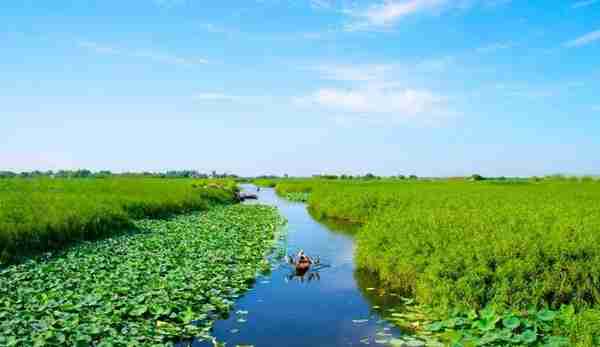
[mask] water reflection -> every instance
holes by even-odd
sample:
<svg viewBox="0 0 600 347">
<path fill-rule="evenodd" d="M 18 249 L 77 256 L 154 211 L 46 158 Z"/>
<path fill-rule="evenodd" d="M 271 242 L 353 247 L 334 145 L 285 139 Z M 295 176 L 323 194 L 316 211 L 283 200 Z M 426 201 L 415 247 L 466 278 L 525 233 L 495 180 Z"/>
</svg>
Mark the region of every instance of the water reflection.
<svg viewBox="0 0 600 347">
<path fill-rule="evenodd" d="M 289 273 L 285 277 L 286 282 L 297 280 L 304 284 L 305 279 L 309 283 L 314 280 L 320 281 L 321 277 L 321 271 L 330 267 L 329 265 L 323 264 L 317 264 L 313 265 L 308 268 L 298 268 L 293 264 L 288 264 L 289 269 Z"/>
<path fill-rule="evenodd" d="M 329 231 L 346 235 L 350 237 L 354 237 L 361 227 L 360 224 L 354 223 L 349 222 L 341 219 L 325 218 L 320 217 L 313 211 L 309 208 L 307 208 L 307 212 L 313 219 L 315 221 L 321 225 L 329 229 Z"/>
<path fill-rule="evenodd" d="M 373 307 L 377 307 L 382 311 L 400 307 L 404 305 L 403 296 L 399 293 L 391 291 L 381 282 L 376 274 L 366 270 L 354 270 L 354 278 L 362 295 L 369 303 Z"/>
<path fill-rule="evenodd" d="M 302 273 L 298 273 L 297 271 L 293 271 L 290 275 L 286 276 L 286 283 L 290 281 L 298 280 L 302 283 L 306 282 L 309 283 L 314 280 L 319 281 L 320 281 L 320 276 L 319 272 L 315 272 L 311 271 Z"/>
</svg>

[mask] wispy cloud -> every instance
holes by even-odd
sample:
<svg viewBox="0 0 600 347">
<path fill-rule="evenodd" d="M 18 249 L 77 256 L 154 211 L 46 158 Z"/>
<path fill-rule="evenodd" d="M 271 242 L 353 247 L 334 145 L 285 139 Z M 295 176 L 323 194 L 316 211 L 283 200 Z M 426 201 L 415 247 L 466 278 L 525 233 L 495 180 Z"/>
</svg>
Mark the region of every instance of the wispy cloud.
<svg viewBox="0 0 600 347">
<path fill-rule="evenodd" d="M 390 90 L 386 89 L 367 87 L 349 90 L 334 88 L 322 88 L 313 93 L 309 98 L 310 101 L 317 105 L 336 110 L 357 113 L 375 113 L 394 114 L 400 117 L 412 117 L 419 114 L 428 114 L 439 106 L 445 99 L 426 90 L 406 89 L 394 89 Z"/>
<path fill-rule="evenodd" d="M 513 0 L 384 0 L 365 6 L 355 6 L 343 9 L 342 12 L 352 19 L 345 26 L 345 31 L 384 31 L 389 30 L 405 18 L 411 16 L 421 13 L 441 13 L 453 9 L 467 9 L 479 4 L 490 7 L 498 6 L 510 3 Z"/>
<path fill-rule="evenodd" d="M 98 54 L 116 55 L 137 58 L 168 64 L 177 65 L 188 66 L 208 64 L 208 60 L 200 58 L 191 58 L 178 56 L 152 50 L 137 50 L 125 49 L 90 41 L 79 41 L 78 46 Z"/>
<path fill-rule="evenodd" d="M 596 31 L 591 32 L 581 36 L 573 40 L 569 41 L 565 43 L 565 46 L 570 47 L 579 47 L 587 45 L 599 40 L 600 40 L 600 30 L 596 30 Z"/>
<path fill-rule="evenodd" d="M 600 0 L 582 0 L 584 1 L 580 1 L 573 3 L 572 8 L 574 8 L 575 9 L 589 6 L 599 2 Z"/>
<path fill-rule="evenodd" d="M 510 42 L 497 42 L 481 47 L 477 48 L 476 51 L 481 54 L 487 54 L 494 53 L 501 50 L 508 49 L 513 47 L 513 44 Z"/>
<path fill-rule="evenodd" d="M 448 0 L 410 0 L 406 1 L 387 1 L 382 3 L 374 4 L 364 8 L 346 9 L 342 12 L 354 19 L 346 26 L 346 31 L 354 31 L 378 29 L 388 29 L 397 23 L 402 19 L 410 15 L 427 10 L 432 10 L 446 4 Z"/>
</svg>

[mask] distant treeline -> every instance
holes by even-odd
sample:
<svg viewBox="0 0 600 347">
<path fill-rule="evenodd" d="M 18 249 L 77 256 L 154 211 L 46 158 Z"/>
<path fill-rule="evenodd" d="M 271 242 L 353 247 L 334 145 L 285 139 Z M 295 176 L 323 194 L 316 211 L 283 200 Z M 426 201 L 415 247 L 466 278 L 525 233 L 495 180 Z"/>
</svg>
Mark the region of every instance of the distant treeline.
<svg viewBox="0 0 600 347">
<path fill-rule="evenodd" d="M 335 179 L 347 180 L 358 179 L 358 180 L 362 179 L 366 180 L 387 179 L 414 179 L 415 181 L 419 177 L 415 175 L 404 176 L 406 175 L 388 176 L 378 176 L 371 173 L 368 173 L 364 175 L 345 175 L 347 174 L 337 175 L 324 174 L 318 175 L 313 175 L 313 178 L 322 179 L 337 180 Z"/>
<path fill-rule="evenodd" d="M 600 179 L 600 177 L 590 176 L 570 176 L 559 174 L 548 175 L 541 177 L 537 176 L 525 177 L 508 177 L 504 176 L 490 177 L 486 177 L 479 174 L 475 174 L 468 176 L 442 177 L 420 177 L 414 174 L 408 175 L 401 174 L 393 176 L 378 176 L 371 173 L 368 173 L 364 175 L 335 175 L 327 174 L 313 175 L 312 177 L 317 179 L 334 180 L 377 180 L 381 179 L 402 180 L 425 180 L 429 181 L 446 180 L 492 181 L 540 181 L 544 180 L 563 181 L 592 181 Z M 267 177 L 272 179 L 277 177 Z"/>
<path fill-rule="evenodd" d="M 0 171 L 0 179 L 17 177 L 26 178 L 45 177 L 68 178 L 103 178 L 115 176 L 130 177 L 180 178 L 217 179 L 233 179 L 239 182 L 248 182 L 254 180 L 278 180 L 292 178 L 304 178 L 302 177 L 293 177 L 286 174 L 282 176 L 274 175 L 261 175 L 253 177 L 247 177 L 226 173 L 220 173 L 213 171 L 210 173 L 203 173 L 196 170 L 172 170 L 164 172 L 151 172 L 147 171 L 139 172 L 130 172 L 114 173 L 108 170 L 93 171 L 86 169 L 77 170 L 39 171 L 41 170 L 19 172 L 7 171 Z M 383 179 L 402 180 L 460 180 L 483 181 L 540 181 L 544 180 L 565 181 L 593 181 L 600 178 L 595 176 L 572 176 L 557 174 L 543 176 L 519 177 L 507 177 L 503 176 L 495 177 L 486 177 L 479 174 L 475 174 L 468 176 L 442 177 L 420 177 L 413 174 L 407 175 L 401 174 L 389 176 L 379 176 L 372 173 L 368 173 L 363 175 L 355 175 L 343 174 L 339 175 L 329 174 L 318 174 L 312 175 L 312 178 L 328 180 L 379 180 Z"/>
<path fill-rule="evenodd" d="M 233 174 L 224 173 L 220 174 L 213 170 L 210 174 L 200 172 L 196 170 L 174 170 L 163 172 L 132 172 L 114 173 L 108 170 L 94 171 L 86 169 L 77 170 L 39 171 L 40 170 L 19 172 L 7 171 L 0 171 L 0 179 L 5 178 L 13 178 L 17 177 L 26 178 L 45 177 L 68 178 L 103 178 L 115 176 L 130 177 L 145 177 L 168 178 L 193 178 L 206 179 L 210 178 L 229 179 L 236 179 L 240 177 Z"/>
</svg>

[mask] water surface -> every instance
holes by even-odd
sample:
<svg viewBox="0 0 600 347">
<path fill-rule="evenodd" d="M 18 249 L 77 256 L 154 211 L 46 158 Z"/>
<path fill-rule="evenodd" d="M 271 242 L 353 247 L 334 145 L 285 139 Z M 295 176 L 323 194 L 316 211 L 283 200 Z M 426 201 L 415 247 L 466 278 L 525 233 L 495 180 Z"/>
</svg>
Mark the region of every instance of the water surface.
<svg viewBox="0 0 600 347">
<path fill-rule="evenodd" d="M 287 237 L 283 247 L 291 255 L 302 249 L 310 256 L 318 256 L 327 267 L 307 274 L 302 278 L 293 276 L 294 271 L 282 261 L 275 261 L 273 272 L 258 278 L 255 287 L 238 300 L 230 316 L 226 319 L 215 322 L 213 334 L 219 342 L 225 342 L 226 346 L 251 345 L 258 347 L 269 346 L 363 346 L 371 344 L 383 345 L 394 337 L 402 336 L 402 332 L 380 318 L 379 312 L 399 305 L 400 298 L 378 290 L 376 279 L 366 273 L 357 271 L 353 260 L 354 246 L 352 227 L 331 221 L 319 222 L 308 213 L 305 204 L 292 202 L 279 198 L 272 189 L 261 189 L 257 203 L 275 205 L 287 220 Z M 255 190 L 254 186 L 243 186 L 248 190 Z M 199 342 L 194 346 L 213 345 Z"/>
</svg>

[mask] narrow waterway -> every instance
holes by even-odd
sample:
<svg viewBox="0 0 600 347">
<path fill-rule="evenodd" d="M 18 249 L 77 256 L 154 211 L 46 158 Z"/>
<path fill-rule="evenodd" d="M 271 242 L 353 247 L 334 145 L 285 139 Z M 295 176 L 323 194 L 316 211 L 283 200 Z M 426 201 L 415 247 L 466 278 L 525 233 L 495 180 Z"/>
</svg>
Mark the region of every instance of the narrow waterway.
<svg viewBox="0 0 600 347">
<path fill-rule="evenodd" d="M 283 246 L 288 254 L 294 254 L 302 249 L 310 256 L 319 256 L 323 265 L 301 277 L 294 276 L 294 270 L 283 261 L 274 261 L 273 269 L 269 274 L 259 277 L 254 287 L 237 301 L 230 316 L 215 323 L 213 335 L 227 346 L 254 346 L 258 347 L 275 346 L 363 346 L 368 344 L 387 345 L 395 338 L 402 336 L 402 332 L 381 318 L 380 313 L 400 304 L 400 298 L 392 293 L 385 293 L 377 287 L 377 281 L 367 274 L 357 271 L 353 259 L 354 245 L 352 228 L 331 222 L 319 222 L 310 215 L 305 204 L 292 202 L 279 198 L 272 189 L 261 189 L 257 203 L 275 205 L 287 220 L 287 236 Z M 205 346 L 213 344 L 198 343 L 194 346 Z M 245 186 L 244 189 L 255 190 L 254 186 Z"/>
</svg>

